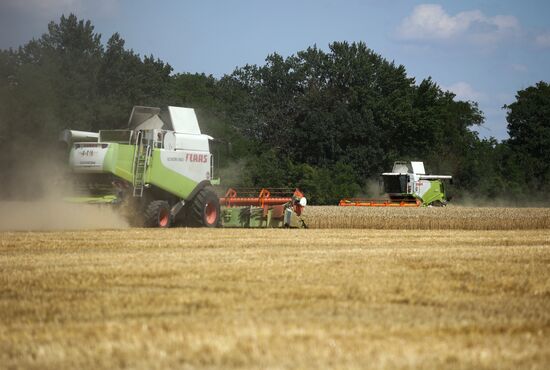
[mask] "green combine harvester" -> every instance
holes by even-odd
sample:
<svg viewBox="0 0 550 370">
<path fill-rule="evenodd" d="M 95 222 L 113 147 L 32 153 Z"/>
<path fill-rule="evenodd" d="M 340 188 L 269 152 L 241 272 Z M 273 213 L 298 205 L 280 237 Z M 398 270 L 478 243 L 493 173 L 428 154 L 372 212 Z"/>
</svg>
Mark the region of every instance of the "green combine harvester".
<svg viewBox="0 0 550 370">
<path fill-rule="evenodd" d="M 366 198 L 348 198 L 340 200 L 339 205 L 344 206 L 389 207 L 407 207 L 446 206 L 448 199 L 445 190 L 445 185 L 444 181 L 452 180 L 452 176 L 448 175 L 436 175 L 426 174 L 423 162 L 417 161 L 406 162 L 402 161 L 398 161 L 394 163 L 392 171 L 381 174 L 384 191 L 388 196 L 382 199 L 378 198 L 374 199 Z"/>
<path fill-rule="evenodd" d="M 150 227 L 169 227 L 175 224 L 190 226 L 219 227 L 305 227 L 300 214 L 308 201 L 298 189 L 229 189 L 221 198 L 213 187 L 220 184 L 220 180 L 214 177 L 214 161 L 210 149 L 213 138 L 201 132 L 194 109 L 170 106 L 163 112 L 160 108 L 134 106 L 126 130 L 102 130 L 97 133 L 69 130 L 62 131 L 60 141 L 66 144 L 69 155 L 69 166 L 80 195 L 66 199 L 72 202 L 113 204 L 127 211 L 134 223 Z"/>
</svg>

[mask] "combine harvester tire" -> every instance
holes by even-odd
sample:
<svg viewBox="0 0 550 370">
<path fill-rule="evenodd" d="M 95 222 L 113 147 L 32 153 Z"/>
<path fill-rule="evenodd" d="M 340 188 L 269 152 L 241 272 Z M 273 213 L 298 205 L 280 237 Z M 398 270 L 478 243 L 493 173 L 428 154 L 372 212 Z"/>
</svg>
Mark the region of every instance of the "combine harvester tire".
<svg viewBox="0 0 550 370">
<path fill-rule="evenodd" d="M 167 228 L 171 226 L 171 221 L 170 206 L 168 202 L 163 200 L 154 200 L 149 203 L 145 210 L 145 227 L 154 227 Z"/>
<path fill-rule="evenodd" d="M 218 197 L 214 191 L 210 187 L 205 187 L 199 191 L 192 201 L 190 209 L 190 222 L 192 226 L 200 227 L 204 226 L 205 227 L 211 228 L 219 226 L 220 222 L 220 214 L 221 216 L 220 203 Z"/>
</svg>

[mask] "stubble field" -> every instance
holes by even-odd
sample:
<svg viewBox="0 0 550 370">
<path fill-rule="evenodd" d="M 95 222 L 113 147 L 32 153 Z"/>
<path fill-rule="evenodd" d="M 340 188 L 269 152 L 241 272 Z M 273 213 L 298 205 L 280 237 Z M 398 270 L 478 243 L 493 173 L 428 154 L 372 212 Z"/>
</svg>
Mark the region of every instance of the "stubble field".
<svg viewBox="0 0 550 370">
<path fill-rule="evenodd" d="M 37 232 L 0 232 L 0 367 L 17 368 L 292 368 L 521 368 L 544 369 L 550 367 L 550 230 L 372 230 L 350 229 L 271 230 L 181 229 L 162 230 L 140 229 Z"/>
</svg>

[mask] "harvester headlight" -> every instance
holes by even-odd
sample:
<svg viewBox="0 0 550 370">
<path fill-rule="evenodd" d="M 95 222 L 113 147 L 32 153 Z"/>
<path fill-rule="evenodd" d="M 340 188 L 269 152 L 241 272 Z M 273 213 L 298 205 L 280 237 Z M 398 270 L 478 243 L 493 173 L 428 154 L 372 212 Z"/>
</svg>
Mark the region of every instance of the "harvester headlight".
<svg viewBox="0 0 550 370">
<path fill-rule="evenodd" d="M 305 207 L 307 204 L 307 199 L 304 197 L 302 197 L 299 201 L 300 206 Z"/>
</svg>

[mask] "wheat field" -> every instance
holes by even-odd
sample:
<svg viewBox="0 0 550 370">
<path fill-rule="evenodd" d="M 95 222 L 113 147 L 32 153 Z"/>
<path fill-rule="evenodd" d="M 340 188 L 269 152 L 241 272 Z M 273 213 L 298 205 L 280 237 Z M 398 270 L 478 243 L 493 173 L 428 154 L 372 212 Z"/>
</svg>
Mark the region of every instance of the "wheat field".
<svg viewBox="0 0 550 370">
<path fill-rule="evenodd" d="M 463 207 L 459 206 L 414 208 L 404 207 L 354 207 L 324 206 L 305 207 L 304 216 L 306 224 L 311 228 L 382 229 L 435 230 L 511 230 L 550 229 L 550 208 L 515 208 L 493 207 Z"/>
<path fill-rule="evenodd" d="M 181 228 L 165 230 L 139 229 L 41 232 L 0 232 L 0 368 L 33 368 L 40 369 L 79 368 L 107 369 L 118 368 L 156 369 L 165 368 L 259 368 L 272 369 L 365 368 L 428 369 L 515 368 L 547 369 L 550 365 L 550 230 L 509 230 L 487 231 L 444 230 L 345 230 L 341 229 L 307 230 L 214 230 Z"/>
</svg>

